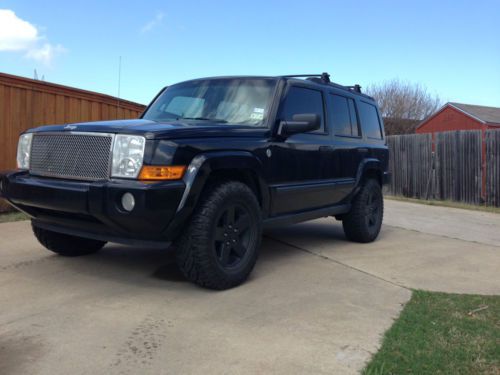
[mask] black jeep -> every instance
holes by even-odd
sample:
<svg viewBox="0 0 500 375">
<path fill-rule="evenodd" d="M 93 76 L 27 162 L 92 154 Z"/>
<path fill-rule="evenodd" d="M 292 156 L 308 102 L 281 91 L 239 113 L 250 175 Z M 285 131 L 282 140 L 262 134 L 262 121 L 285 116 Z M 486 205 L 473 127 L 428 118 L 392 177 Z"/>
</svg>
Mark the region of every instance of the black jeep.
<svg viewBox="0 0 500 375">
<path fill-rule="evenodd" d="M 97 252 L 108 242 L 167 248 L 173 242 L 179 268 L 188 279 L 207 288 L 226 289 L 242 283 L 249 275 L 257 259 L 263 227 L 288 224 L 332 215 L 342 222 L 347 239 L 359 242 L 372 242 L 379 233 L 383 216 L 382 184 L 387 180 L 388 151 L 384 137 L 383 124 L 374 99 L 361 93 L 360 86 L 346 87 L 330 82 L 329 74 L 318 75 L 263 77 L 224 77 L 193 80 L 173 85 L 161 91 L 139 119 L 46 126 L 27 131 L 20 136 L 17 156 L 18 170 L 2 174 L 0 182 L 1 195 L 17 208 L 31 216 L 34 235 L 48 249 L 61 255 L 74 256 Z"/>
</svg>

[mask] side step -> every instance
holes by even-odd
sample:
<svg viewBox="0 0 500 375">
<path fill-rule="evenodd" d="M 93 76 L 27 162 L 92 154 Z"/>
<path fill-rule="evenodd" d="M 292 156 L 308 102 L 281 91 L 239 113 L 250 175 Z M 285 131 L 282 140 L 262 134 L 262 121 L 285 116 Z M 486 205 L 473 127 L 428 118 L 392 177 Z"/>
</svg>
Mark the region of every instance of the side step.
<svg viewBox="0 0 500 375">
<path fill-rule="evenodd" d="M 351 204 L 343 204 L 302 212 L 282 215 L 265 219 L 263 222 L 264 228 L 269 228 L 288 225 L 310 220 L 314 219 L 348 213 L 351 208 Z"/>
</svg>

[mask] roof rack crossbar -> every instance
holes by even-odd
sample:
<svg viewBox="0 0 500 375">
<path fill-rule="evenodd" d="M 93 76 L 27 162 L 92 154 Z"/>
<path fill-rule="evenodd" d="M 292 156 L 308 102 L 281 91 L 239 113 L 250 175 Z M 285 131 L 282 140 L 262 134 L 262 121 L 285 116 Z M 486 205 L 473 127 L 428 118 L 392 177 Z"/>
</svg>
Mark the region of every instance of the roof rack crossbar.
<svg viewBox="0 0 500 375">
<path fill-rule="evenodd" d="M 348 89 L 354 91 L 358 93 L 361 93 L 361 86 L 358 84 L 356 84 L 352 86 L 346 86 Z"/>
<path fill-rule="evenodd" d="M 322 81 L 327 82 L 325 83 L 330 83 L 330 74 L 326 73 L 328 72 L 324 72 L 320 74 L 305 74 L 289 75 L 285 75 L 281 77 L 290 78 L 294 78 L 313 77 L 320 77 Z"/>
<path fill-rule="evenodd" d="M 357 84 L 350 86 L 346 86 L 335 83 L 330 80 L 330 75 L 325 72 L 320 74 L 304 74 L 290 75 L 286 75 L 280 76 L 286 78 L 306 78 L 310 80 L 315 82 L 327 84 L 332 86 L 344 89 L 361 94 L 362 94 L 361 87 L 359 84 Z"/>
</svg>

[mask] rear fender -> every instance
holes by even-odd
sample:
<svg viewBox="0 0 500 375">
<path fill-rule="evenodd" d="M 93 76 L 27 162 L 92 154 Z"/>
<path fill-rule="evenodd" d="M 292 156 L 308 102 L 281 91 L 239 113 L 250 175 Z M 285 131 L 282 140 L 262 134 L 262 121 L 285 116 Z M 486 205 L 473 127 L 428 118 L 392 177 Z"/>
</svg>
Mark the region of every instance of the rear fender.
<svg viewBox="0 0 500 375">
<path fill-rule="evenodd" d="M 365 158 L 360 164 L 356 175 L 356 179 L 355 188 L 353 192 L 353 196 L 357 193 L 362 185 L 364 178 L 369 175 L 375 175 L 381 185 L 383 184 L 383 176 L 384 174 L 381 161 L 377 159 L 373 158 Z"/>
</svg>

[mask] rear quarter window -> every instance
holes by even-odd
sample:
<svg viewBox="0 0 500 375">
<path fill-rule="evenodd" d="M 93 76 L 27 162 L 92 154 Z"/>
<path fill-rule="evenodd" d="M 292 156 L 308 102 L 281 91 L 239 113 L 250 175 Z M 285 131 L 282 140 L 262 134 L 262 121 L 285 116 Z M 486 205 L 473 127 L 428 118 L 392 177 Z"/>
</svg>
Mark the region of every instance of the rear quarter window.
<svg viewBox="0 0 500 375">
<path fill-rule="evenodd" d="M 361 124 L 363 132 L 368 138 L 377 139 L 382 139 L 382 132 L 377 109 L 374 105 L 362 101 L 358 101 L 358 110 Z"/>
</svg>

